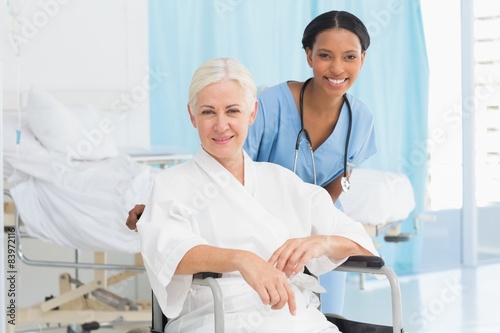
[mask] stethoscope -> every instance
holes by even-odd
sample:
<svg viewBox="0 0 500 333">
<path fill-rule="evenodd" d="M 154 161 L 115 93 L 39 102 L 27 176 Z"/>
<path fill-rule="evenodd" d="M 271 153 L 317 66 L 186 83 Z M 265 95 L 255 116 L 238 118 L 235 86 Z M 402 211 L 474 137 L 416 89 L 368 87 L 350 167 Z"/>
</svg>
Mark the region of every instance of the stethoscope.
<svg viewBox="0 0 500 333">
<path fill-rule="evenodd" d="M 308 78 L 304 83 L 301 89 L 299 99 L 299 108 L 300 114 L 301 128 L 297 136 L 295 149 L 294 162 L 293 172 L 296 173 L 296 170 L 298 155 L 301 143 L 304 141 L 306 142 L 309 149 L 312 163 L 314 184 L 316 184 L 316 170 L 314 158 L 314 154 L 311 143 L 310 137 L 308 131 L 304 128 L 303 119 L 303 97 L 306 86 L 312 78 Z M 345 144 L 344 160 L 343 171 L 343 175 L 341 178 L 341 186 L 343 191 L 346 192 L 350 189 L 350 172 L 348 172 L 348 165 L 352 167 L 355 164 L 348 163 L 347 159 L 349 143 L 352 126 L 352 110 L 348 99 L 344 93 L 343 98 L 344 102 L 346 103 L 349 115 L 349 120 L 348 127 Z M 302 140 L 302 133 L 305 137 L 305 140 Z"/>
</svg>

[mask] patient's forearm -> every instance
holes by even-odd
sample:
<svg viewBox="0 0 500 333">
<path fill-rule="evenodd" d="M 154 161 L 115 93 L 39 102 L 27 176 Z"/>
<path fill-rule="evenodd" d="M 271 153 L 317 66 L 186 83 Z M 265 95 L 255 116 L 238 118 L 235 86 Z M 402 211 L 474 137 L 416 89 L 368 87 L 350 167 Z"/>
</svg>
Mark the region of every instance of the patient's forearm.
<svg viewBox="0 0 500 333">
<path fill-rule="evenodd" d="M 373 255 L 372 253 L 357 243 L 347 238 L 339 236 L 327 236 L 328 238 L 329 244 L 327 252 L 328 257 L 334 260 L 340 260 L 347 257 L 357 255 Z"/>
<path fill-rule="evenodd" d="M 248 251 L 221 248 L 208 245 L 198 245 L 188 251 L 178 265 L 174 274 L 187 275 L 202 272 L 212 272 L 223 273 L 227 272 L 238 271 L 241 262 L 241 258 L 247 255 L 251 255 Z"/>
<path fill-rule="evenodd" d="M 175 274 L 186 275 L 202 272 L 214 272 L 221 273 L 239 271 L 244 279 L 258 294 L 263 304 L 270 305 L 272 309 L 281 309 L 287 303 L 291 315 L 295 315 L 296 307 L 295 296 L 289 282 L 284 274 L 268 262 L 251 252 L 242 250 L 224 249 L 206 245 L 200 245 L 194 247 L 187 252 L 177 267 Z"/>
</svg>

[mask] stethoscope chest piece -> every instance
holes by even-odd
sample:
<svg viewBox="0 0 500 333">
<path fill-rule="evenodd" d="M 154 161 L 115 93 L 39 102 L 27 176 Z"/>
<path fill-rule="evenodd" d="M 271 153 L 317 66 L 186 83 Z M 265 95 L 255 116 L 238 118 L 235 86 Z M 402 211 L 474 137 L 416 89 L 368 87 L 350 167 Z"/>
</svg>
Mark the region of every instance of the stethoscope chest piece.
<svg viewBox="0 0 500 333">
<path fill-rule="evenodd" d="M 349 191 L 350 187 L 350 182 L 348 178 L 344 176 L 342 176 L 341 179 L 341 185 L 343 192 L 345 192 Z"/>
</svg>

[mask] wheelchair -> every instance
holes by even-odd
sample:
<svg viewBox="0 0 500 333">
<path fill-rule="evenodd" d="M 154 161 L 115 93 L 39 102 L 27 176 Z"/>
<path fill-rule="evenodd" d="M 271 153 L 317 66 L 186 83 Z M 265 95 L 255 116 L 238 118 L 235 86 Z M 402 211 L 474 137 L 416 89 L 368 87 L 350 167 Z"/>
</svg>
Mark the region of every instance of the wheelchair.
<svg viewBox="0 0 500 333">
<path fill-rule="evenodd" d="M 336 268 L 337 271 L 378 274 L 386 276 L 390 284 L 392 305 L 392 327 L 382 325 L 353 321 L 334 314 L 326 314 L 327 319 L 338 327 L 341 332 L 346 333 L 404 333 L 402 321 L 402 310 L 401 295 L 399 283 L 397 276 L 393 270 L 386 266 L 382 258 L 375 256 L 352 256 L 343 264 Z M 214 317 L 215 315 L 214 330 L 215 333 L 224 333 L 224 316 L 222 299 L 222 292 L 218 284 L 214 273 L 200 273 L 193 279 L 193 283 L 199 285 L 207 286 L 211 288 L 214 299 Z M 163 314 L 154 294 L 153 293 L 152 318 L 152 326 L 149 330 L 129 331 L 129 333 L 163 333 L 168 320 Z"/>
</svg>

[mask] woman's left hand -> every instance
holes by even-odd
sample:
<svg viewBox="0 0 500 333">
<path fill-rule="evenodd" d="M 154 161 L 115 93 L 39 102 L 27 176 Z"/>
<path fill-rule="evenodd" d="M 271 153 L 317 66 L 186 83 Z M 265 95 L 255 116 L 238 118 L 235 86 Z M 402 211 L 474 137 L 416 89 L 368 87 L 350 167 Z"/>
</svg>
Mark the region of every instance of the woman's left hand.
<svg viewBox="0 0 500 333">
<path fill-rule="evenodd" d="M 285 273 L 287 277 L 293 276 L 298 273 L 303 271 L 304 267 L 310 259 L 317 258 L 327 253 L 331 241 L 330 237 L 323 235 L 314 235 L 309 237 L 290 239 L 286 241 L 283 245 L 276 250 L 268 261 L 272 264 L 279 270 Z"/>
</svg>

